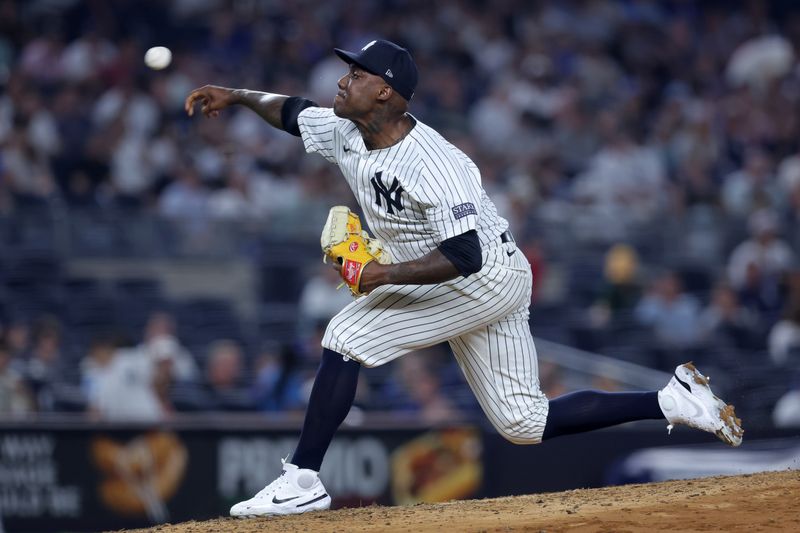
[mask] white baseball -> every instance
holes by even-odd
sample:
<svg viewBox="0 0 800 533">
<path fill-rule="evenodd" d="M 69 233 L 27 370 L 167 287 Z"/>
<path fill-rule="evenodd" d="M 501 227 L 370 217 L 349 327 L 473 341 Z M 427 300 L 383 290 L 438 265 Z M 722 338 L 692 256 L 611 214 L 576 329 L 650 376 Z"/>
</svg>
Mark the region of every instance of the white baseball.
<svg viewBox="0 0 800 533">
<path fill-rule="evenodd" d="M 171 63 L 172 53 L 169 48 L 162 46 L 156 46 L 147 50 L 144 57 L 145 64 L 150 68 L 156 70 L 160 70 L 166 68 Z"/>
</svg>

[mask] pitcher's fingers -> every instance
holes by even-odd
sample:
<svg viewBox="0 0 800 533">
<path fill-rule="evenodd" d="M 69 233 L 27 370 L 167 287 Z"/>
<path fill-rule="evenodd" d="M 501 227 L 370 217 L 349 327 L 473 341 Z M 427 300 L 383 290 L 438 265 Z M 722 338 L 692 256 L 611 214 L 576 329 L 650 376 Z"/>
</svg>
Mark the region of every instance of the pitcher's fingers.
<svg viewBox="0 0 800 533">
<path fill-rule="evenodd" d="M 185 110 L 189 116 L 193 116 L 194 112 L 194 106 L 197 100 L 201 98 L 201 94 L 197 92 L 191 92 L 185 101 Z"/>
<path fill-rule="evenodd" d="M 185 102 L 185 110 L 190 116 L 193 114 L 193 110 L 195 98 L 195 93 L 193 92 L 186 97 Z"/>
</svg>

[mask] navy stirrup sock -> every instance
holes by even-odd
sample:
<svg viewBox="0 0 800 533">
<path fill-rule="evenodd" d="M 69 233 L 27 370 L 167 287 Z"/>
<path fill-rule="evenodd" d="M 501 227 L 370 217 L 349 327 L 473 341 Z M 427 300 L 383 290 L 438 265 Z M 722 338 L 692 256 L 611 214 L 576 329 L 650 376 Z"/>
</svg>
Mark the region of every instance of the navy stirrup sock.
<svg viewBox="0 0 800 533">
<path fill-rule="evenodd" d="M 663 419 L 664 416 L 659 406 L 657 392 L 625 392 L 613 393 L 590 390 L 584 390 L 564 395 L 549 401 L 549 410 L 543 440 L 563 435 L 584 432 L 638 420 L 653 419 Z"/>
<path fill-rule="evenodd" d="M 350 410 L 356 393 L 360 364 L 328 349 L 324 349 L 320 366 L 316 376 L 310 397 L 300 438 L 291 462 L 298 467 L 318 471 L 335 432 Z"/>
</svg>

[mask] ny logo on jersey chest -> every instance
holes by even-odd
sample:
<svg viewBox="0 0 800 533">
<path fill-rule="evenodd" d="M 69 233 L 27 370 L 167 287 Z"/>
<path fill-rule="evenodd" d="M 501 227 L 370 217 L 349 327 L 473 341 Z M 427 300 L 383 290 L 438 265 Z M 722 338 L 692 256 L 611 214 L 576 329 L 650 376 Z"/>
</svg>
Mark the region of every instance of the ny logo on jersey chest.
<svg viewBox="0 0 800 533">
<path fill-rule="evenodd" d="M 382 179 L 382 171 L 377 171 L 374 176 L 370 180 L 375 191 L 375 202 L 378 207 L 382 207 L 382 198 L 386 205 L 387 214 L 394 214 L 394 208 L 401 212 L 404 208 L 402 202 L 401 194 L 404 190 L 396 177 L 392 181 L 391 185 L 387 188 Z"/>
</svg>

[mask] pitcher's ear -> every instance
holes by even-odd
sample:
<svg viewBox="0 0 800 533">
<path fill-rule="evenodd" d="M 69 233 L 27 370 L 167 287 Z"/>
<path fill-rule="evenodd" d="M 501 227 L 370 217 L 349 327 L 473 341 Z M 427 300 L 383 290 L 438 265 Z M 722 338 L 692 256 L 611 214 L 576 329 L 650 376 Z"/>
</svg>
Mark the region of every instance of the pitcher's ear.
<svg viewBox="0 0 800 533">
<path fill-rule="evenodd" d="M 383 101 L 387 101 L 391 98 L 395 91 L 388 85 L 383 85 L 379 91 L 377 97 L 378 100 Z"/>
</svg>

